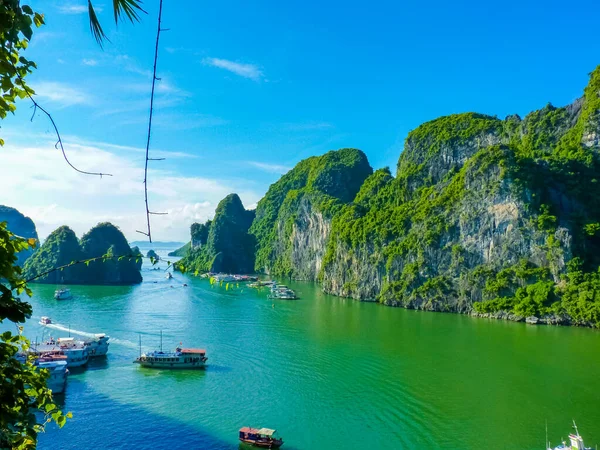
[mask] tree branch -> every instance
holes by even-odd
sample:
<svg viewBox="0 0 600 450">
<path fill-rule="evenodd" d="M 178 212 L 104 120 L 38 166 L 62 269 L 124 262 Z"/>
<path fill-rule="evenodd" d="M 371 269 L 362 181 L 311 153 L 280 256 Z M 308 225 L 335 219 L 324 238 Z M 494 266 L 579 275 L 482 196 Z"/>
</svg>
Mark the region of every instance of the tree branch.
<svg viewBox="0 0 600 450">
<path fill-rule="evenodd" d="M 152 86 L 151 93 L 147 140 L 146 147 L 145 165 L 144 174 L 144 181 L 145 201 L 147 221 L 147 233 L 142 233 L 147 235 L 151 243 L 152 241 L 150 219 L 151 212 L 150 211 L 148 201 L 148 190 L 147 186 L 148 170 L 148 163 L 151 159 L 149 156 L 149 150 L 152 126 L 153 108 L 156 81 L 160 79 L 156 77 L 159 43 L 161 28 L 162 10 L 163 0 L 160 0 L 159 5 L 158 24 L 157 29 L 155 49 L 153 69 Z"/>
<path fill-rule="evenodd" d="M 100 176 L 112 176 L 112 174 L 97 172 L 90 172 L 81 170 L 74 166 L 69 160 L 66 154 L 60 134 L 56 124 L 50 113 L 46 110 L 33 98 L 32 93 L 27 86 L 24 81 L 15 65 L 11 60 L 11 64 L 22 87 L 33 104 L 34 108 L 33 114 L 30 120 L 33 121 L 35 114 L 38 109 L 42 111 L 47 116 L 51 122 L 57 136 L 57 142 L 55 145 L 55 149 L 59 146 L 64 158 L 68 165 L 76 171 L 82 174 Z"/>
</svg>

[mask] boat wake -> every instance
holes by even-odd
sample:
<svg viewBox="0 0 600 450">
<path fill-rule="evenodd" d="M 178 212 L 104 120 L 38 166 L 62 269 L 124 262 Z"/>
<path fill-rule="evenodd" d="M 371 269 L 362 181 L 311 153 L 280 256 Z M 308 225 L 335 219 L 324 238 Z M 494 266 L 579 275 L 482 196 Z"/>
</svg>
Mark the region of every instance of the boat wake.
<svg viewBox="0 0 600 450">
<path fill-rule="evenodd" d="M 58 323 L 54 323 L 45 325 L 46 328 L 50 328 L 62 331 L 81 336 L 89 337 L 93 338 L 97 334 L 70 328 Z M 137 349 L 139 345 L 131 341 L 126 340 L 122 340 L 109 335 L 110 337 L 110 343 L 126 347 L 131 348 Z"/>
</svg>

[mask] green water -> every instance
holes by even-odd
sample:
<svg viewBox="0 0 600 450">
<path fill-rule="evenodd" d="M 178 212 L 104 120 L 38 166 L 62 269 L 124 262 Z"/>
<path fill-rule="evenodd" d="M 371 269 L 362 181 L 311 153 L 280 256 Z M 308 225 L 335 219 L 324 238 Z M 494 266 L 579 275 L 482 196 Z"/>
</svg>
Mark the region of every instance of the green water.
<svg viewBox="0 0 600 450">
<path fill-rule="evenodd" d="M 144 269 L 144 284 L 132 287 L 106 287 L 72 286 L 73 300 L 57 302 L 52 296 L 55 286 L 34 285 L 34 316 L 25 328 L 30 338 L 41 337 L 43 328 L 36 323 L 43 314 L 51 317 L 66 329 L 110 334 L 112 342 L 108 359 L 70 376 L 63 406 L 75 416 L 62 431 L 51 428 L 40 438 L 40 448 L 170 448 L 238 449 L 237 430 L 242 426 L 277 427 L 288 449 L 382 449 L 445 448 L 468 449 L 543 449 L 547 420 L 550 440 L 555 444 L 569 433 L 571 420 L 575 418 L 588 446 L 600 441 L 600 332 L 585 329 L 533 326 L 444 314 L 411 311 L 327 296 L 309 283 L 287 283 L 301 294 L 300 301 L 272 301 L 254 290 L 211 287 L 207 281 L 176 274 L 174 280 L 165 280 L 163 272 Z M 165 347 L 185 346 L 206 348 L 209 366 L 205 371 L 178 372 L 144 369 L 133 364 L 141 334 L 144 349 L 157 348 L 161 329 Z M 47 329 L 54 337 L 67 335 L 66 331 Z"/>
</svg>

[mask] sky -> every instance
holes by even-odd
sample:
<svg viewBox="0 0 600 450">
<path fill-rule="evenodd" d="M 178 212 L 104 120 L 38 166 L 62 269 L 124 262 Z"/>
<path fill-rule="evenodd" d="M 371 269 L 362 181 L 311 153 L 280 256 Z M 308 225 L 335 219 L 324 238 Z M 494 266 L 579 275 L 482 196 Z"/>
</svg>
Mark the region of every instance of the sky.
<svg viewBox="0 0 600 450">
<path fill-rule="evenodd" d="M 344 147 L 363 149 L 374 169 L 390 166 L 393 172 L 409 131 L 438 116 L 471 111 L 504 117 L 515 112 L 522 116 L 549 103 L 560 107 L 581 96 L 590 72 L 600 63 L 599 2 L 590 0 L 556 1 L 387 1 L 361 2 L 333 0 L 184 2 L 164 1 L 162 32 L 159 46 L 158 77 L 150 155 L 165 161 L 151 161 L 148 176 L 150 209 L 169 214 L 151 217 L 154 240 L 189 241 L 189 225 L 211 218 L 219 201 L 229 193 L 238 192 L 246 208 L 253 208 L 271 184 L 302 159 Z M 129 240 L 145 239 L 135 231 L 145 229 L 143 171 L 158 9 L 158 0 L 145 0 L 141 23 L 115 25 L 109 0 L 93 1 L 110 41 L 101 49 L 91 36 L 85 0 L 31 0 L 33 9 L 45 14 L 46 25 L 36 30 L 25 56 L 37 63 L 38 69 L 27 78 L 39 103 L 51 113 L 58 126 L 70 159 L 80 169 L 110 173 L 112 177 L 85 176 L 70 169 L 55 146 L 56 138 L 48 118 L 38 112 L 30 121 L 33 111 L 27 99 L 19 101 L 16 114 L 0 122 L 0 136 L 7 143 L 0 150 L 0 204 L 16 207 L 35 221 L 41 239 L 65 223 L 80 236 L 98 222 L 110 221 L 119 226 Z"/>
</svg>

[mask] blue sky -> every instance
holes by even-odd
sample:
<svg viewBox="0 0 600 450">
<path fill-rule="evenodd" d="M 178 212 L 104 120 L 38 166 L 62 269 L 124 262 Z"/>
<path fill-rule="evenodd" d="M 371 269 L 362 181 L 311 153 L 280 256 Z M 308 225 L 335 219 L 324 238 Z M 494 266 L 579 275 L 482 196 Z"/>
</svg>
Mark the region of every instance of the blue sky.
<svg viewBox="0 0 600 450">
<path fill-rule="evenodd" d="M 160 240 L 187 240 L 189 224 L 211 217 L 220 198 L 231 192 L 238 192 L 247 207 L 254 205 L 277 178 L 301 159 L 347 146 L 364 150 L 374 168 L 395 166 L 408 132 L 427 120 L 452 113 L 475 111 L 503 117 L 515 113 L 523 115 L 550 102 L 563 106 L 581 95 L 590 71 L 600 64 L 600 35 L 597 31 L 598 3 L 593 1 L 451 2 L 352 2 L 307 0 L 302 2 L 164 2 L 163 25 L 171 30 L 162 34 L 159 53 L 155 122 L 151 144 L 154 157 L 166 157 L 167 161 L 151 163 L 150 198 L 152 209 L 168 211 L 170 215 L 153 218 L 154 236 Z M 5 176 L 1 179 L 4 204 L 16 206 L 35 220 L 42 238 L 62 223 L 71 225 L 79 235 L 101 220 L 112 220 L 132 240 L 142 238 L 135 230 L 144 228 L 143 188 L 141 184 L 158 1 L 144 1 L 147 13 L 139 24 L 114 26 L 108 0 L 95 0 L 110 41 L 101 50 L 90 35 L 85 0 L 30 2 L 34 9 L 44 13 L 47 24 L 35 33 L 26 55 L 37 62 L 39 69 L 28 79 L 40 102 L 54 115 L 74 163 L 84 169 L 111 172 L 116 176 L 100 180 L 75 173 L 61 160 L 47 119 L 39 114 L 30 123 L 31 109 L 26 101 L 20 102 L 16 116 L 3 121 L 0 133 L 7 143 L 1 152 Z"/>
</svg>

